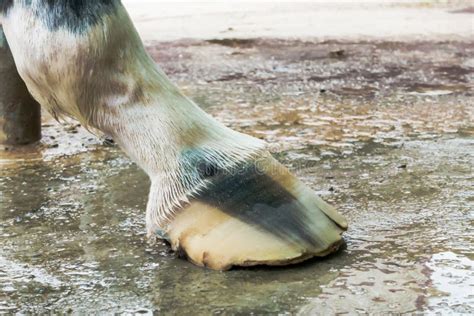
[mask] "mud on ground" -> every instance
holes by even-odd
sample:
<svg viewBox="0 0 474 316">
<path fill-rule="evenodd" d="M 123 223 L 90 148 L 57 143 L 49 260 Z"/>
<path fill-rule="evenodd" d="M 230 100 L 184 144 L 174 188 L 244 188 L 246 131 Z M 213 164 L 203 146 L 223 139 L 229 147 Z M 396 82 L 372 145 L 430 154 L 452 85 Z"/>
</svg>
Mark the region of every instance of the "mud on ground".
<svg viewBox="0 0 474 316">
<path fill-rule="evenodd" d="M 266 140 L 274 155 L 349 219 L 350 227 L 345 236 L 347 247 L 331 257 L 284 269 L 255 268 L 219 273 L 202 269 L 175 258 L 164 244 L 148 244 L 144 236 L 144 213 L 148 187 L 147 177 L 114 146 L 107 146 L 76 125 L 61 126 L 49 119 L 45 120 L 43 143 L 27 155 L 10 150 L 0 156 L 0 312 L 76 311 L 126 312 L 221 313 L 261 313 L 408 312 L 419 311 L 473 313 L 474 257 L 474 172 L 474 42 L 460 41 L 379 42 L 373 41 L 312 41 L 265 39 L 220 40 L 149 43 L 148 51 L 175 82 L 204 109 L 232 128 Z"/>
</svg>

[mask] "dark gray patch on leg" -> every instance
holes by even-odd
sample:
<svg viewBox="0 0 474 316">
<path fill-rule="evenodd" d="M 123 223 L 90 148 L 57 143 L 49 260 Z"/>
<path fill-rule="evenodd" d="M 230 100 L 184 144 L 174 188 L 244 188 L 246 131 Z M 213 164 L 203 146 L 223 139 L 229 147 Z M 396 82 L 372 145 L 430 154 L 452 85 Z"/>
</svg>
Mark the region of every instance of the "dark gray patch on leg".
<svg viewBox="0 0 474 316">
<path fill-rule="evenodd" d="M 58 29 L 65 28 L 74 33 L 81 33 L 87 31 L 90 27 L 94 26 L 103 21 L 104 17 L 115 12 L 118 7 L 122 5 L 120 0 L 35 0 L 21 2 L 25 6 L 31 6 L 35 8 L 34 12 L 43 22 L 48 28 L 53 31 Z M 12 1 L 6 1 L 7 4 Z M 7 9 L 12 5 L 10 4 Z"/>
<path fill-rule="evenodd" d="M 0 0 L 0 14 L 6 14 L 10 8 L 11 8 L 13 4 L 13 0 Z"/>
</svg>

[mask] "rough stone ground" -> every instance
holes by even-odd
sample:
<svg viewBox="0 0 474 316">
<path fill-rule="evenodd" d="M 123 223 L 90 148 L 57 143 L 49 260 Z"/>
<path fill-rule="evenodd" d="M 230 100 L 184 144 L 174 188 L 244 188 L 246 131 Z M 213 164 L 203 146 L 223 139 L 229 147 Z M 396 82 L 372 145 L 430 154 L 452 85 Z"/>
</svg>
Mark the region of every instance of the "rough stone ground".
<svg viewBox="0 0 474 316">
<path fill-rule="evenodd" d="M 144 234 L 144 213 L 148 184 L 146 176 L 115 147 L 105 145 L 82 129 L 70 124 L 64 127 L 46 118 L 43 139 L 37 150 L 20 153 L 10 150 L 2 153 L 0 163 L 0 313 L 59 311 L 89 312 L 202 314 L 211 313 L 299 313 L 303 314 L 416 312 L 473 313 L 474 259 L 474 172 L 474 41 L 466 39 L 443 40 L 334 40 L 257 38 L 237 39 L 223 39 L 147 42 L 148 51 L 176 83 L 208 112 L 233 128 L 266 140 L 277 157 L 348 218 L 351 227 L 345 236 L 347 247 L 329 258 L 282 269 L 255 268 L 219 273 L 198 268 L 170 254 L 165 244 L 147 244 Z"/>
</svg>

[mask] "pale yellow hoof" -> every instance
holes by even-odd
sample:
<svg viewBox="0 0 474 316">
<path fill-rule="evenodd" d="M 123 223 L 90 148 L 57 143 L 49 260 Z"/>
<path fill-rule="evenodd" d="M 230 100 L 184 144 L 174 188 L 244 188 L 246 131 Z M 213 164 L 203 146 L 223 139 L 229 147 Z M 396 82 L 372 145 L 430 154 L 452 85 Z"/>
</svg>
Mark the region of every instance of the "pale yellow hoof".
<svg viewBox="0 0 474 316">
<path fill-rule="evenodd" d="M 341 233 L 348 228 L 345 219 L 296 178 L 285 168 L 270 156 L 265 156 L 262 160 L 240 167 L 232 171 L 213 175 L 209 186 L 192 199 L 186 207 L 178 211 L 176 217 L 171 221 L 166 230 L 166 235 L 174 250 L 185 254 L 188 259 L 198 265 L 218 270 L 225 270 L 235 266 L 272 265 L 283 265 L 300 262 L 315 256 L 325 256 L 337 250 L 342 242 Z"/>
</svg>

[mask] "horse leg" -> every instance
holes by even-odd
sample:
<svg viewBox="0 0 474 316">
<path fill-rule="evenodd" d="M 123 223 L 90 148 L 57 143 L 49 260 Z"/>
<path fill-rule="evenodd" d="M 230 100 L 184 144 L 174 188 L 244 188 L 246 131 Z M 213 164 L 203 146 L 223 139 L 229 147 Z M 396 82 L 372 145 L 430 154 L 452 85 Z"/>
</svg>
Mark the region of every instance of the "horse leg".
<svg viewBox="0 0 474 316">
<path fill-rule="evenodd" d="M 40 106 L 30 95 L 25 84 L 18 74 L 10 49 L 3 33 L 2 27 L 0 25 L 0 145 L 24 145 L 33 143 L 37 141 L 41 138 L 41 125 Z"/>
</svg>

